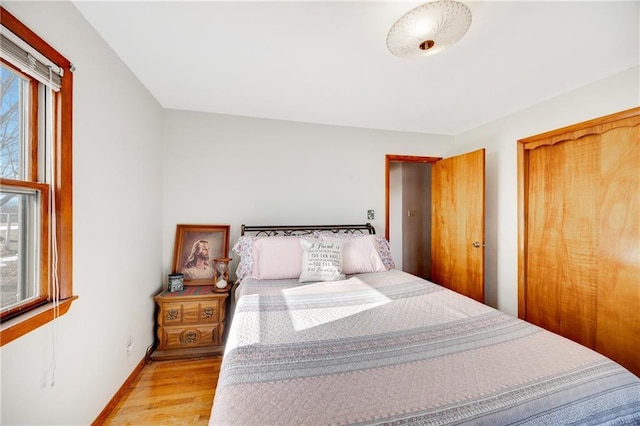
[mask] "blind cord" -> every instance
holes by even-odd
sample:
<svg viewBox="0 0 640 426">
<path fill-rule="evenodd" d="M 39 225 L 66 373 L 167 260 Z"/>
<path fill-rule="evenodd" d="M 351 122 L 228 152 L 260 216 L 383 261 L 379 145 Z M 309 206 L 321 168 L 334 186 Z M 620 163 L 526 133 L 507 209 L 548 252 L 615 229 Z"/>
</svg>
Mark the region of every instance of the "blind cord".
<svg viewBox="0 0 640 426">
<path fill-rule="evenodd" d="M 56 230 L 57 226 L 56 207 L 56 180 L 54 151 L 53 128 L 53 91 L 48 87 L 46 87 L 48 97 L 47 102 L 48 111 L 46 115 L 47 125 L 47 137 L 49 143 L 45 144 L 51 147 L 49 153 L 49 165 L 48 170 L 50 186 L 50 209 L 51 261 L 50 297 L 53 304 L 53 318 L 50 378 L 50 386 L 54 388 L 55 382 L 55 376 L 57 364 L 58 335 L 59 301 L 58 261 L 57 250 L 57 236 Z M 53 70 L 49 66 L 49 72 L 50 82 L 53 78 Z"/>
</svg>

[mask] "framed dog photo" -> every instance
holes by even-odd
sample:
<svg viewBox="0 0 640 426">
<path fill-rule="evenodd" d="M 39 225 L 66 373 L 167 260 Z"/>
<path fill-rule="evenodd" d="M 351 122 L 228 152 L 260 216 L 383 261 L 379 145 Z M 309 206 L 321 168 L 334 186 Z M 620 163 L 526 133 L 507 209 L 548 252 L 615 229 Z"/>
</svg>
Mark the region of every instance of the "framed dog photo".
<svg viewBox="0 0 640 426">
<path fill-rule="evenodd" d="M 184 286 L 203 285 L 214 285 L 214 258 L 227 257 L 228 253 L 230 225 L 191 225 L 177 224 L 173 264 L 173 273 L 184 274 Z"/>
</svg>

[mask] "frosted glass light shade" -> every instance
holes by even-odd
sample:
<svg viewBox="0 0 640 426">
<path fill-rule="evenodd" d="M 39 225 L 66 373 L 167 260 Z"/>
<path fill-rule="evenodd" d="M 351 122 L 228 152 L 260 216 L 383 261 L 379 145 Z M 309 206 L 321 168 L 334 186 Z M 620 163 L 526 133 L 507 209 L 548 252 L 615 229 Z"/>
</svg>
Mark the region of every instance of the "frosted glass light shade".
<svg viewBox="0 0 640 426">
<path fill-rule="evenodd" d="M 413 58 L 426 56 L 434 54 L 458 42 L 468 30 L 471 24 L 471 12 L 467 6 L 459 2 L 451 0 L 439 0 L 422 5 L 410 11 L 401 17 L 391 28 L 387 36 L 387 46 L 390 52 L 397 56 L 405 58 Z"/>
</svg>

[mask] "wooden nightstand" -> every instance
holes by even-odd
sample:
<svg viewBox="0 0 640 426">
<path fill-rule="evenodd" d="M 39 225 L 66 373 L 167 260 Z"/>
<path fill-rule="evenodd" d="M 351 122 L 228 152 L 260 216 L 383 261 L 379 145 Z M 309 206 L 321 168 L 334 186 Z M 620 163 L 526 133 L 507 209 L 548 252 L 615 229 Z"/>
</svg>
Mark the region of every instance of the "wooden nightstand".
<svg viewBox="0 0 640 426">
<path fill-rule="evenodd" d="M 213 286 L 185 286 L 184 290 L 171 293 L 167 289 L 154 297 L 158 307 L 157 318 L 157 350 L 151 354 L 150 358 L 155 360 L 197 357 L 222 354 L 224 350 L 224 335 L 226 311 L 228 292 L 213 292 Z"/>
</svg>

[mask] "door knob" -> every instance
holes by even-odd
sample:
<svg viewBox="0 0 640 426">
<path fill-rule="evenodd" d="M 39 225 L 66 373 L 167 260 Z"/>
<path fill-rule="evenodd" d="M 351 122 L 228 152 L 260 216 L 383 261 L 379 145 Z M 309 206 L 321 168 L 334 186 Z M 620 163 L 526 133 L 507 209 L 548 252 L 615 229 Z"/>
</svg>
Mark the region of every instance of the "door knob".
<svg viewBox="0 0 640 426">
<path fill-rule="evenodd" d="M 481 244 L 477 241 L 476 241 L 472 243 L 473 247 L 478 248 L 481 246 Z M 483 248 L 485 245 L 483 242 L 482 245 Z"/>
</svg>

